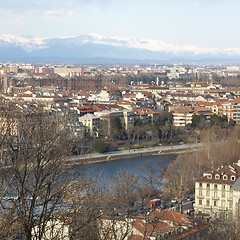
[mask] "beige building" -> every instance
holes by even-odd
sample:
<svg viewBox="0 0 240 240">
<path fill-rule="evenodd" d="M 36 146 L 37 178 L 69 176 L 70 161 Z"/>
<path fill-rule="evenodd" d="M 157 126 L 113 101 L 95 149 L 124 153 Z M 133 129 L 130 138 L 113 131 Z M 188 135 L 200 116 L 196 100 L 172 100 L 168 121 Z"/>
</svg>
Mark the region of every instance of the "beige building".
<svg viewBox="0 0 240 240">
<path fill-rule="evenodd" d="M 41 239 L 46 240 L 54 239 L 63 240 L 68 240 L 70 239 L 69 234 L 69 226 L 65 224 L 59 220 L 55 219 L 57 220 L 52 219 L 54 220 L 47 221 L 46 224 L 45 229 L 44 231 Z M 39 230 L 39 226 L 35 226 L 32 230 L 32 240 L 34 240 L 38 239 L 41 234 L 41 227 Z"/>
<path fill-rule="evenodd" d="M 92 136 L 94 136 L 98 137 L 100 129 L 100 117 L 97 116 L 92 114 L 87 114 L 79 118 L 79 122 L 82 123 L 85 128 L 85 132 Z"/>
<path fill-rule="evenodd" d="M 117 124 L 117 119 L 119 119 L 123 127 L 124 123 L 123 111 L 119 110 L 115 109 L 117 110 L 106 110 L 99 112 L 94 113 L 100 118 L 101 130 L 101 132 L 106 136 L 110 136 L 111 132 L 114 127 L 115 124 Z"/>
<path fill-rule="evenodd" d="M 195 180 L 195 213 L 203 213 L 212 215 L 216 215 L 220 214 L 224 215 L 231 216 L 236 213 L 236 205 L 238 204 L 240 196 L 240 186 L 238 191 L 235 190 L 237 182 L 240 175 L 240 159 L 237 163 L 226 167 L 222 167 L 214 171 L 210 171 L 203 174 L 203 177 L 199 178 L 200 179 Z"/>
<path fill-rule="evenodd" d="M 111 130 L 114 124 L 116 124 L 115 118 L 119 118 L 122 125 L 125 129 L 126 130 L 134 126 L 134 114 L 132 111 L 126 110 L 113 110 L 109 111 L 107 110 L 103 110 L 105 111 L 95 112 L 95 114 L 86 114 L 79 118 L 79 122 L 81 122 L 85 128 L 86 129 L 86 133 L 88 133 L 92 136 L 94 136 L 98 137 L 100 133 L 104 133 L 106 135 L 110 135 Z"/>
<path fill-rule="evenodd" d="M 55 67 L 54 69 L 54 73 L 60 75 L 62 77 L 69 77 L 80 76 L 84 75 L 84 69 L 82 68 L 75 68 L 64 66 L 66 67 Z"/>
<path fill-rule="evenodd" d="M 135 119 L 134 112 L 129 110 L 123 110 L 124 126 L 125 130 L 127 130 L 133 127 L 134 127 L 134 123 Z"/>
<path fill-rule="evenodd" d="M 136 109 L 134 110 L 134 114 L 136 119 L 140 119 L 142 122 L 142 123 L 147 125 L 150 124 L 154 124 L 158 122 L 159 122 L 160 118 L 160 113 L 156 111 L 154 111 L 150 108 L 139 108 L 141 109 Z"/>
</svg>

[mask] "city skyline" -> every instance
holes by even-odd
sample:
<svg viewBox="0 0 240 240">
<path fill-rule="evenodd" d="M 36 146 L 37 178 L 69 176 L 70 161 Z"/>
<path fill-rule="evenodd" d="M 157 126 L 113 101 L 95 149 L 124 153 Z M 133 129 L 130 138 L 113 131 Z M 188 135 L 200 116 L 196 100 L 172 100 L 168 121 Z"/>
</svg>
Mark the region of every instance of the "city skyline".
<svg viewBox="0 0 240 240">
<path fill-rule="evenodd" d="M 183 0 L 179 1 L 175 0 L 168 1 L 164 0 L 159 1 L 155 0 L 148 1 L 142 0 L 120 1 L 104 0 L 100 2 L 96 0 L 87 1 L 79 1 L 73 0 L 67 1 L 43 0 L 34 1 L 24 0 L 20 3 L 14 0 L 6 1 L 1 4 L 0 17 L 1 26 L 0 35 L 5 34 L 11 34 L 17 36 L 29 36 L 45 38 L 88 35 L 93 33 L 104 36 L 108 38 L 112 37 L 120 39 L 132 38 L 143 39 L 150 39 L 184 47 L 188 46 L 191 48 L 195 46 L 204 50 L 213 48 L 223 50 L 228 48 L 239 51 L 240 47 L 238 40 L 240 34 L 237 30 L 239 19 L 238 11 L 240 4 L 237 0 L 223 1 L 224 0 L 217 1 L 195 0 L 197 1 Z"/>
</svg>

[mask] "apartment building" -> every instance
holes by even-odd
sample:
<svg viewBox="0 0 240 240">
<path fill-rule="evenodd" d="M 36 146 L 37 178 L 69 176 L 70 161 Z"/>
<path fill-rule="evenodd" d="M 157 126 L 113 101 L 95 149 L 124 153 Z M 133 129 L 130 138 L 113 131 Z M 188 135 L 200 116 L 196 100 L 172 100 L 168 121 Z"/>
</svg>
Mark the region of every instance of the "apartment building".
<svg viewBox="0 0 240 240">
<path fill-rule="evenodd" d="M 236 187 L 240 184 L 238 179 L 240 175 L 240 159 L 238 163 L 234 164 L 224 167 L 222 167 L 216 170 L 207 172 L 203 174 L 203 177 L 195 180 L 195 213 L 203 213 L 213 215 L 222 215 L 231 217 L 232 215 L 236 213 L 236 206 L 238 205 L 240 196 L 240 188 Z"/>
<path fill-rule="evenodd" d="M 194 108 L 194 114 L 197 115 L 204 115 L 206 120 L 209 121 L 210 121 L 210 117 L 214 114 L 211 112 L 212 111 L 204 107 L 197 106 L 195 107 Z"/>
<path fill-rule="evenodd" d="M 104 135 L 109 136 L 110 136 L 113 128 L 118 126 L 119 122 L 123 127 L 124 125 L 124 120 L 123 111 L 121 110 L 113 109 L 111 110 L 106 110 L 98 112 L 94 112 L 96 113 L 94 114 L 100 118 L 101 131 Z M 117 121 L 120 120 L 120 122 Z"/>
<path fill-rule="evenodd" d="M 136 119 L 140 119 L 143 123 L 144 124 L 148 125 L 149 124 L 153 124 L 159 122 L 160 118 L 160 113 L 152 110 L 151 108 L 142 108 L 138 109 L 135 109 L 134 111 L 135 117 Z"/>
<path fill-rule="evenodd" d="M 126 131 L 131 128 L 134 127 L 135 118 L 134 113 L 133 111 L 128 110 L 124 109 L 126 110 L 123 110 L 124 126 L 124 127 Z"/>
<path fill-rule="evenodd" d="M 171 111 L 173 115 L 173 123 L 174 125 L 179 127 L 181 126 L 185 126 L 188 124 L 192 124 L 192 120 L 194 115 L 204 115 L 207 121 L 209 121 L 212 114 L 211 110 L 208 109 L 204 107 L 198 107 L 200 106 L 192 107 L 186 107 L 182 106 L 180 107 L 170 106 L 169 109 L 170 113 Z"/>
<path fill-rule="evenodd" d="M 236 122 L 236 123 L 240 123 L 240 98 L 235 98 L 237 99 L 230 100 L 222 104 L 222 114 L 227 116 L 228 120 L 232 120 Z"/>
<path fill-rule="evenodd" d="M 84 69 L 82 68 L 76 68 L 70 67 L 64 66 L 66 67 L 54 67 L 54 73 L 60 75 L 62 77 L 69 77 L 80 76 L 84 75 Z"/>
<path fill-rule="evenodd" d="M 179 127 L 181 126 L 185 126 L 192 123 L 192 119 L 194 114 L 194 110 L 192 108 L 188 107 L 176 107 L 170 106 L 169 109 L 170 113 L 171 111 L 173 115 L 173 123 L 174 125 Z"/>
<path fill-rule="evenodd" d="M 79 117 L 79 122 L 82 123 L 85 128 L 85 133 L 88 133 L 89 135 L 98 137 L 99 136 L 100 128 L 100 117 L 96 116 L 92 114 L 86 114 L 86 115 Z"/>
<path fill-rule="evenodd" d="M 222 115 L 222 106 L 223 102 L 218 101 L 208 102 L 199 102 L 201 101 L 197 102 L 198 106 L 204 107 L 210 110 L 212 110 L 210 111 L 214 114 L 216 114 L 220 116 Z"/>
<path fill-rule="evenodd" d="M 54 74 L 54 68 L 46 67 L 40 67 L 35 69 L 35 73 L 46 74 Z"/>
</svg>

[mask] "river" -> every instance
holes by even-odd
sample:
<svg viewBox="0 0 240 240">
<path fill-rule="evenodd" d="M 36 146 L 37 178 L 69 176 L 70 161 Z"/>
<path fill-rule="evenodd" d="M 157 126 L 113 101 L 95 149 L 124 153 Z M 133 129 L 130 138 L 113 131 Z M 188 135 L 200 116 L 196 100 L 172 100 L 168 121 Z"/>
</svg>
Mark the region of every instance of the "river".
<svg viewBox="0 0 240 240">
<path fill-rule="evenodd" d="M 128 171 L 135 175 L 139 176 L 145 174 L 143 170 L 149 167 L 151 167 L 155 170 L 160 172 L 168 166 L 171 161 L 176 159 L 177 154 L 166 154 L 164 155 L 154 155 L 141 157 L 137 157 L 124 159 L 113 160 L 84 165 L 75 165 L 74 170 L 75 174 L 81 174 L 84 168 L 84 172 L 93 176 L 97 177 L 99 182 L 104 183 L 105 187 L 109 187 L 112 178 L 116 177 L 119 171 Z"/>
</svg>

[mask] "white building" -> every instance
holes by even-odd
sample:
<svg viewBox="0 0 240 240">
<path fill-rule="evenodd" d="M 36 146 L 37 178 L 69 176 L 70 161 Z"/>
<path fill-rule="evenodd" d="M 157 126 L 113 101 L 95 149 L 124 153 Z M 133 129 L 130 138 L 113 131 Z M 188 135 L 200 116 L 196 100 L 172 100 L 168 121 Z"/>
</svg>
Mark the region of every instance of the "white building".
<svg viewBox="0 0 240 240">
<path fill-rule="evenodd" d="M 237 163 L 230 166 L 222 167 L 214 171 L 210 171 L 203 174 L 203 177 L 199 178 L 200 179 L 195 180 L 195 213 L 204 213 L 212 215 L 216 215 L 221 214 L 231 216 L 236 214 L 236 208 L 239 202 L 240 196 L 240 182 L 239 184 L 240 178 L 240 159 Z"/>
<path fill-rule="evenodd" d="M 46 223 L 45 230 L 41 239 L 44 240 L 51 240 L 55 239 L 62 240 L 68 240 L 70 239 L 69 234 L 69 226 L 58 220 L 51 220 Z M 39 231 L 40 231 L 38 226 L 37 226 L 32 229 L 32 240 L 36 240 L 39 239 Z"/>
</svg>

